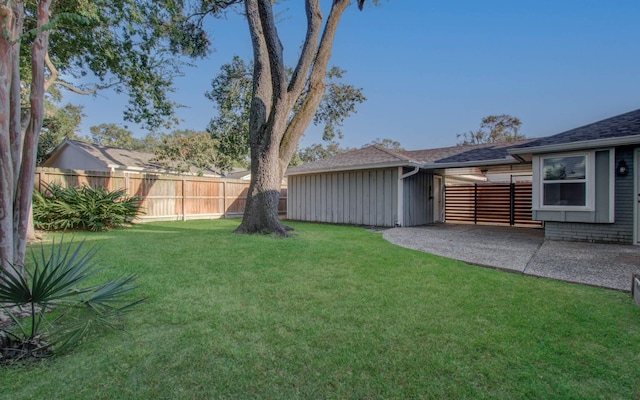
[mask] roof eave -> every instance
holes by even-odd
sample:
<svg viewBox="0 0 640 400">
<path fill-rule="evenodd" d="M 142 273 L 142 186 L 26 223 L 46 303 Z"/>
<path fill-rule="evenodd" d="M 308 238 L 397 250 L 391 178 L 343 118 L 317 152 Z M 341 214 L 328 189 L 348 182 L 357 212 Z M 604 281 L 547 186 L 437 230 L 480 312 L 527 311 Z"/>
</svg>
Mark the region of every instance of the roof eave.
<svg viewBox="0 0 640 400">
<path fill-rule="evenodd" d="M 634 144 L 640 144 L 640 135 L 611 138 L 597 139 L 584 141 L 565 143 L 542 146 L 528 147 L 509 149 L 508 152 L 513 155 L 548 153 L 588 149 L 592 148 L 618 146 Z"/>
<path fill-rule="evenodd" d="M 428 163 L 421 166 L 425 169 L 436 169 L 457 168 L 498 165 L 506 165 L 517 164 L 520 162 L 514 158 L 508 157 L 510 158 L 487 160 L 470 161 L 460 162 L 438 163 Z"/>
<path fill-rule="evenodd" d="M 331 172 L 346 171 L 352 171 L 370 169 L 380 169 L 384 168 L 405 167 L 410 167 L 414 168 L 417 167 L 421 168 L 423 166 L 421 164 L 410 162 L 394 162 L 392 163 L 379 163 L 359 165 L 345 166 L 339 166 L 322 168 L 311 170 L 286 172 L 284 176 L 303 175 L 325 173 Z"/>
</svg>

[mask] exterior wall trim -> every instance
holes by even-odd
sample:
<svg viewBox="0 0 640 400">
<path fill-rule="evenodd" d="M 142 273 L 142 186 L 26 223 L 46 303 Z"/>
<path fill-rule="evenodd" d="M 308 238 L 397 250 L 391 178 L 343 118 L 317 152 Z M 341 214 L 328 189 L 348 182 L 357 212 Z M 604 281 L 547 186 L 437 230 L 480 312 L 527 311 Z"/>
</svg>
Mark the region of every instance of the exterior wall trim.
<svg viewBox="0 0 640 400">
<path fill-rule="evenodd" d="M 634 209 L 633 216 L 634 220 L 633 227 L 633 245 L 640 245 L 640 189 L 639 185 L 640 177 L 640 168 L 638 168 L 640 161 L 640 148 L 636 148 L 634 151 L 634 167 L 633 165 L 634 177 L 633 193 L 634 195 Z"/>
</svg>

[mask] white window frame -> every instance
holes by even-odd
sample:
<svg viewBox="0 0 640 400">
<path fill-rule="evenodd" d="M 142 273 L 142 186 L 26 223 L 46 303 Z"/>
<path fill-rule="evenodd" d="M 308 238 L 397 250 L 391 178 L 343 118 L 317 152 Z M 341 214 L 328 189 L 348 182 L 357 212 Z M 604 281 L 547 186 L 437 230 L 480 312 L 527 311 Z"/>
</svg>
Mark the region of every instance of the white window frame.
<svg viewBox="0 0 640 400">
<path fill-rule="evenodd" d="M 576 152 L 547 154 L 537 156 L 537 170 L 539 178 L 538 183 L 539 194 L 538 199 L 538 205 L 537 209 L 541 210 L 556 211 L 595 211 L 595 151 L 588 151 L 586 152 Z M 544 181 L 544 160 L 552 158 L 574 157 L 579 156 L 585 157 L 586 166 L 585 167 L 585 180 L 580 180 Z M 586 204 L 583 206 L 567 205 L 544 205 L 544 185 L 551 182 L 560 183 L 568 183 L 585 182 L 585 188 Z"/>
</svg>

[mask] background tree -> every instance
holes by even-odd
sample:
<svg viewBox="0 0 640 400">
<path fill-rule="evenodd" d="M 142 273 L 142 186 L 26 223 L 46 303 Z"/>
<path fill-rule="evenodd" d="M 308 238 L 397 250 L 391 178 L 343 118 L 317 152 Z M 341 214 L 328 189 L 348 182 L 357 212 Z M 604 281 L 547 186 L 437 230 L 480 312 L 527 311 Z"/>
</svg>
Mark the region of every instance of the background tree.
<svg viewBox="0 0 640 400">
<path fill-rule="evenodd" d="M 325 158 L 349 151 L 349 148 L 340 147 L 339 143 L 334 141 L 330 141 L 326 146 L 322 144 L 313 144 L 307 147 L 303 148 L 298 151 L 300 161 L 304 163 L 316 161 Z"/>
<path fill-rule="evenodd" d="M 95 144 L 107 146 L 118 147 L 131 150 L 139 150 L 144 148 L 145 146 L 142 141 L 134 137 L 132 132 L 113 123 L 104 123 L 99 125 L 90 127 L 91 136 L 90 141 Z"/>
<path fill-rule="evenodd" d="M 78 133 L 80 124 L 83 116 L 83 107 L 68 103 L 62 107 L 59 107 L 51 101 L 45 101 L 43 124 L 38 143 L 37 158 L 37 164 L 40 164 L 50 153 L 56 147 L 66 139 L 80 140 Z"/>
<path fill-rule="evenodd" d="M 207 130 L 214 141 L 214 148 L 219 156 L 215 164 L 223 170 L 229 170 L 235 166 L 249 167 L 249 112 L 251 104 L 252 75 L 250 66 L 237 56 L 234 57 L 231 63 L 223 65 L 220 73 L 212 82 L 212 89 L 205 93 L 206 97 L 215 103 L 218 115 L 210 121 Z"/>
<path fill-rule="evenodd" d="M 520 133 L 519 130 L 522 124 L 519 119 L 507 114 L 500 115 L 491 115 L 483 118 L 480 127 L 477 131 L 471 131 L 461 134 L 455 135 L 459 140 L 458 145 L 469 145 L 487 143 L 507 142 L 516 140 L 525 139 L 525 135 Z"/>
<path fill-rule="evenodd" d="M 25 252 L 38 143 L 44 117 L 44 100 L 46 91 L 53 86 L 63 87 L 78 93 L 88 94 L 105 87 L 114 87 L 129 94 L 130 102 L 125 114 L 125 119 L 144 124 L 151 128 L 175 121 L 173 111 L 175 105 L 168 97 L 173 80 L 179 70 L 181 60 L 173 55 L 178 53 L 196 57 L 206 55 L 209 42 L 201 27 L 175 14 L 181 4 L 172 0 L 62 1 L 45 0 L 25 1 L 8 0 L 0 3 L 0 108 L 4 116 L 0 121 L 0 235 L 0 263 L 5 273 L 14 273 L 8 263 L 22 265 Z M 207 15 L 216 15 L 226 7 L 239 1 L 206 0 L 202 6 Z M 90 76 L 97 78 L 98 84 L 74 86 L 69 82 Z"/>
<path fill-rule="evenodd" d="M 190 130 L 179 130 L 167 135 L 162 135 L 160 141 L 155 151 L 155 156 L 154 160 L 160 162 L 166 168 L 179 172 L 194 172 L 201 174 L 206 169 L 210 169 L 215 163 L 217 152 L 212 137 L 206 132 L 198 132 Z"/>
<path fill-rule="evenodd" d="M 381 138 L 377 138 L 372 141 L 364 146 L 363 147 L 374 145 L 388 149 L 393 150 L 404 150 L 404 149 L 401 144 L 397 141 L 392 139 L 387 138 L 379 139 Z"/>
<path fill-rule="evenodd" d="M 278 34 L 271 0 L 245 0 L 245 11 L 253 47 L 254 61 L 252 97 L 249 122 L 249 133 L 251 152 L 251 180 L 243 219 L 236 233 L 272 233 L 287 237 L 287 229 L 278 219 L 278 206 L 281 180 L 304 132 L 313 119 L 325 93 L 325 77 L 331 50 L 339 21 L 350 0 L 334 0 L 324 22 L 318 0 L 305 0 L 307 27 L 297 63 L 290 78 L 285 67 L 282 43 Z M 365 0 L 358 0 L 358 5 L 361 9 Z"/>
<path fill-rule="evenodd" d="M 253 80 L 252 65 L 235 56 L 231 63 L 223 65 L 220 73 L 212 82 L 212 89 L 204 95 L 215 103 L 218 115 L 212 119 L 207 129 L 214 140 L 218 156 L 215 164 L 223 170 L 239 166 L 246 167 L 250 165 L 249 117 L 250 113 Z M 342 138 L 341 127 L 347 117 L 356 112 L 356 105 L 366 100 L 361 89 L 341 82 L 346 71 L 333 66 L 326 74 L 326 89 L 319 106 L 313 118 L 314 125 L 323 126 L 323 140 L 332 141 L 336 138 Z M 295 113 L 305 97 L 304 92 L 300 97 L 300 103 L 296 104 L 290 117 Z M 329 152 L 337 150 L 337 144 L 326 145 Z M 287 75 L 289 79 L 293 74 L 293 70 L 287 68 Z M 315 145 L 317 151 L 324 149 L 322 145 Z"/>
</svg>

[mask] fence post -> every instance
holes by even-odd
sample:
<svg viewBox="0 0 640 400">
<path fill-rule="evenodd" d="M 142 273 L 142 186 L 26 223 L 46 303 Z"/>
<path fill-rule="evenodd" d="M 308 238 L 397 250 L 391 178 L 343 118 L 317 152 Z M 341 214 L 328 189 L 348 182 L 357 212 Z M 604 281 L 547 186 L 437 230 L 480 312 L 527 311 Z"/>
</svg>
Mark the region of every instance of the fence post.
<svg viewBox="0 0 640 400">
<path fill-rule="evenodd" d="M 186 201 L 185 184 L 185 180 L 184 177 L 181 181 L 181 185 L 182 209 L 182 221 L 186 221 Z"/>
<path fill-rule="evenodd" d="M 223 183 L 223 201 L 224 210 L 223 212 L 225 220 L 227 217 L 228 205 L 227 201 L 228 185 L 229 182 L 225 181 Z"/>
<path fill-rule="evenodd" d="M 512 183 L 510 183 L 510 224 L 511 226 L 515 225 L 515 185 L 512 181 Z"/>
<path fill-rule="evenodd" d="M 478 184 L 476 183 L 474 183 L 474 224 L 477 224 L 478 210 Z"/>
</svg>

